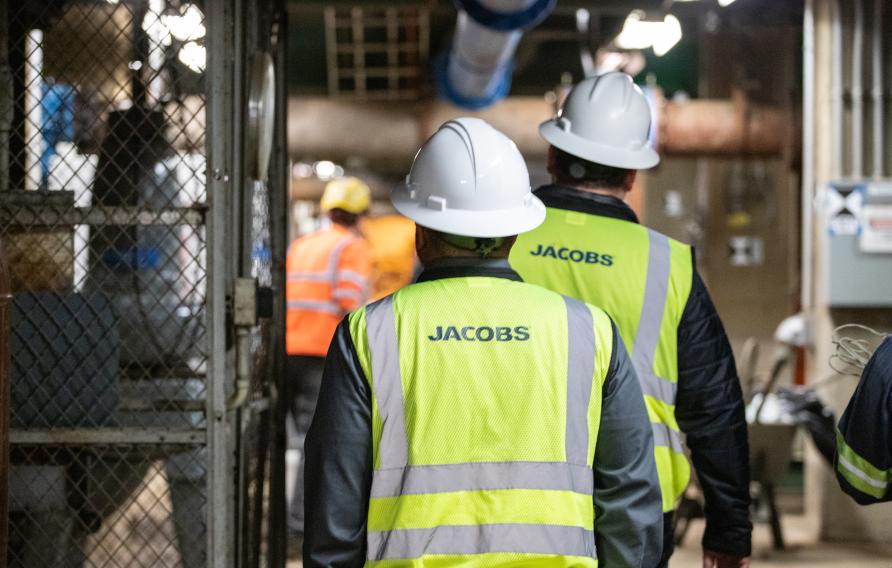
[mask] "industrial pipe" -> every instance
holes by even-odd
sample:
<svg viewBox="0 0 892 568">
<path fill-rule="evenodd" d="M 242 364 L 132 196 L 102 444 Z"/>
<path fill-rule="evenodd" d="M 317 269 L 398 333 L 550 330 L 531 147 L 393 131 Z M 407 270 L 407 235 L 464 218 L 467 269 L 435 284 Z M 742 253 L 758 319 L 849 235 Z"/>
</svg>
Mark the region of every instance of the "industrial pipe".
<svg viewBox="0 0 892 568">
<path fill-rule="evenodd" d="M 524 31 L 538 25 L 554 8 L 557 0 L 455 0 L 458 11 L 455 34 L 449 52 L 435 62 L 435 74 L 437 89 L 441 97 L 460 107 L 472 110 L 483 109 L 505 98 L 510 90 L 514 53 Z"/>
<path fill-rule="evenodd" d="M 803 98 L 801 214 L 802 231 L 801 246 L 801 308 L 804 313 L 809 314 L 813 304 L 813 285 L 814 253 L 813 236 L 814 226 L 815 158 L 814 140 L 815 124 L 815 0 L 805 0 L 803 35 Z"/>
<path fill-rule="evenodd" d="M 659 98 L 656 107 L 657 141 L 659 150 L 665 155 L 735 155 L 768 156 L 781 154 L 792 130 L 790 114 L 778 108 L 756 107 L 751 105 L 741 91 L 736 91 L 730 100 L 693 100 L 678 102 L 667 102 Z"/>
<path fill-rule="evenodd" d="M 852 177 L 859 180 L 863 175 L 863 101 L 864 97 L 863 80 L 863 55 L 864 31 L 863 0 L 854 0 L 853 40 L 852 55 L 852 126 L 851 130 L 852 138 Z"/>
<path fill-rule="evenodd" d="M 874 26 L 872 38 L 872 65 L 873 133 L 873 176 L 880 179 L 884 174 L 884 127 L 883 100 L 884 90 L 882 60 L 882 45 L 883 5 L 886 0 L 874 0 Z"/>
<path fill-rule="evenodd" d="M 831 128 L 832 150 L 831 175 L 839 179 L 844 173 L 844 157 L 843 98 L 844 85 L 843 64 L 843 29 L 841 0 L 831 0 L 832 47 L 831 68 L 832 81 L 831 92 L 831 105 L 832 123 Z"/>
<path fill-rule="evenodd" d="M 446 120 L 460 116 L 474 116 L 484 119 L 512 139 L 527 158 L 542 159 L 546 156 L 547 145 L 538 134 L 538 125 L 553 116 L 554 108 L 542 97 L 510 97 L 480 112 L 471 113 L 442 102 L 412 105 L 402 104 L 359 104 L 325 98 L 291 97 L 289 101 L 288 137 L 290 154 L 297 159 L 325 159 L 341 161 L 358 156 L 374 164 L 385 164 L 403 169 L 408 165 L 419 147 Z M 780 156 L 791 139 L 791 117 L 782 109 L 750 105 L 740 93 L 730 100 L 691 100 L 683 102 L 667 101 L 657 94 L 655 122 L 658 126 L 657 147 L 665 155 L 735 155 Z"/>
</svg>

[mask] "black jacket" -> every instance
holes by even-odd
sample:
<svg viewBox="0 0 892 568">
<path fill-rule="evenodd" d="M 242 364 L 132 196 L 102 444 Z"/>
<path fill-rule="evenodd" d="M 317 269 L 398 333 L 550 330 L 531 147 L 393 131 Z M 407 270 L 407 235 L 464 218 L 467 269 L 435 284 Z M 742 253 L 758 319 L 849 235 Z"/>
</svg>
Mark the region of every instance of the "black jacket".
<svg viewBox="0 0 892 568">
<path fill-rule="evenodd" d="M 371 423 L 372 396 L 355 349 L 347 321 L 338 326 L 328 354 L 316 413 L 306 441 L 304 566 L 308 568 L 324 567 L 360 567 L 366 561 L 366 517 L 373 472 Z M 611 361 L 602 391 L 601 419 L 593 469 L 594 481 L 595 536 L 599 565 L 608 568 L 654 568 L 661 554 L 663 525 L 659 485 L 653 455 L 652 430 L 631 362 L 615 328 Z M 444 278 L 483 276 L 520 279 L 505 261 L 473 261 L 455 259 L 423 271 L 418 282 Z M 515 310 L 515 306 L 506 298 L 506 309 Z"/>
<path fill-rule="evenodd" d="M 747 429 L 741 388 L 731 347 L 719 316 L 694 263 L 692 287 L 678 330 L 678 386 L 675 415 L 681 431 L 686 435 L 686 442 L 705 500 L 706 528 L 702 543 L 705 549 L 736 556 L 749 556 L 751 552 L 751 535 L 749 483 L 750 479 Z M 549 207 L 620 219 L 638 224 L 636 214 L 620 199 L 554 185 L 540 188 L 534 193 Z"/>
<path fill-rule="evenodd" d="M 863 372 L 856 390 L 846 408 L 838 427 L 841 443 L 848 447 L 856 456 L 881 472 L 892 471 L 892 337 L 887 337 L 871 357 Z M 837 477 L 840 487 L 857 502 L 863 505 L 892 501 L 892 481 L 886 481 L 885 486 L 875 473 L 871 475 L 862 471 L 858 464 L 837 453 L 835 461 Z M 874 486 L 883 495 L 879 496 L 865 493 L 849 483 L 847 476 L 853 476 Z"/>
</svg>

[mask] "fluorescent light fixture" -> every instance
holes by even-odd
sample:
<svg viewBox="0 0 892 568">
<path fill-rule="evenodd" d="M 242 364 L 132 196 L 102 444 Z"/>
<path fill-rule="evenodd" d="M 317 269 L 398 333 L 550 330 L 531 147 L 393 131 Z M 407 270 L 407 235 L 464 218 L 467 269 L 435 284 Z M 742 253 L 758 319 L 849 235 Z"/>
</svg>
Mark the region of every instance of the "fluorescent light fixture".
<svg viewBox="0 0 892 568">
<path fill-rule="evenodd" d="M 180 13 L 172 15 L 166 14 L 160 17 L 162 24 L 175 39 L 185 42 L 203 38 L 206 34 L 206 29 L 203 23 L 204 17 L 200 9 L 194 4 L 186 4 L 186 9 Z"/>
<path fill-rule="evenodd" d="M 682 32 L 679 20 L 674 15 L 666 15 L 658 34 L 653 37 L 653 46 L 654 54 L 660 57 L 664 55 L 682 39 Z"/>
<path fill-rule="evenodd" d="M 679 20 L 671 14 L 665 16 L 663 20 L 650 21 L 646 19 L 646 14 L 640 10 L 634 10 L 627 17 L 620 33 L 615 40 L 615 44 L 622 49 L 644 49 L 651 46 L 657 56 L 661 56 L 668 52 L 682 37 L 682 32 Z"/>
<path fill-rule="evenodd" d="M 722 7 L 726 7 L 732 4 L 736 0 L 718 0 L 718 4 Z"/>
<path fill-rule="evenodd" d="M 206 48 L 193 41 L 190 41 L 181 47 L 178 54 L 178 60 L 196 73 L 200 73 L 204 71 L 206 64 Z"/>
<path fill-rule="evenodd" d="M 322 180 L 329 180 L 334 178 L 337 167 L 334 163 L 328 160 L 323 160 L 315 163 L 313 166 L 316 176 Z"/>
<path fill-rule="evenodd" d="M 662 24 L 657 22 L 648 22 L 644 21 L 645 13 L 640 10 L 635 10 L 628 15 L 624 23 L 622 30 L 615 40 L 616 45 L 623 49 L 644 49 L 652 45 L 652 39 L 650 35 L 654 24 Z"/>
</svg>

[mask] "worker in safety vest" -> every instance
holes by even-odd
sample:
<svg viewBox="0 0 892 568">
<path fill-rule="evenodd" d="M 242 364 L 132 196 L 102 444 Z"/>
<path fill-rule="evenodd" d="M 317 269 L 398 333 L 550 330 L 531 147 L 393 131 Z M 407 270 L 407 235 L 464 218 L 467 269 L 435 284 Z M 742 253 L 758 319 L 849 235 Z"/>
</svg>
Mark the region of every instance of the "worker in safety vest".
<svg viewBox="0 0 892 568">
<path fill-rule="evenodd" d="M 840 487 L 857 502 L 863 505 L 892 501 L 892 337 L 887 337 L 871 357 L 863 371 L 857 388 L 840 421 L 837 434 L 836 473 Z"/>
<path fill-rule="evenodd" d="M 476 566 L 653 567 L 662 547 L 662 519 L 650 428 L 637 379 L 613 325 L 604 312 L 579 301 L 521 282 L 506 260 L 515 236 L 542 223 L 545 207 L 531 194 L 526 166 L 514 143 L 480 119 L 463 118 L 446 122 L 418 152 L 407 180 L 390 196 L 397 210 L 417 223 L 416 247 L 425 269 L 416 283 L 353 313 L 340 324 L 327 359 L 319 405 L 307 438 L 307 492 L 304 566 Z"/>
<path fill-rule="evenodd" d="M 288 249 L 286 296 L 287 300 L 286 331 L 287 372 L 291 395 L 291 409 L 297 432 L 296 444 L 301 451 L 297 480 L 289 512 L 289 529 L 298 535 L 303 532 L 303 441 L 313 416 L 321 382 L 324 359 L 338 323 L 344 315 L 365 304 L 369 294 L 370 260 L 369 245 L 357 230 L 359 220 L 370 204 L 370 191 L 367 185 L 357 178 L 348 177 L 334 180 L 327 184 L 321 202 L 321 209 L 329 218 L 330 226 L 299 238 Z"/>
<path fill-rule="evenodd" d="M 570 91 L 559 116 L 540 125 L 540 135 L 550 143 L 548 166 L 555 183 L 534 191 L 548 208 L 545 222 L 539 228 L 518 238 L 509 261 L 524 280 L 603 308 L 613 318 L 630 353 L 644 396 L 654 433 L 656 461 L 661 483 L 665 533 L 662 566 L 666 566 L 673 551 L 673 512 L 688 483 L 691 471 L 683 445 L 685 437 L 705 500 L 704 566 L 745 566 L 751 549 L 748 443 L 743 401 L 730 344 L 703 281 L 697 273 L 691 247 L 642 226 L 625 200 L 634 182 L 637 170 L 657 166 L 660 157 L 649 145 L 650 111 L 646 97 L 627 74 L 614 72 L 584 80 Z"/>
</svg>

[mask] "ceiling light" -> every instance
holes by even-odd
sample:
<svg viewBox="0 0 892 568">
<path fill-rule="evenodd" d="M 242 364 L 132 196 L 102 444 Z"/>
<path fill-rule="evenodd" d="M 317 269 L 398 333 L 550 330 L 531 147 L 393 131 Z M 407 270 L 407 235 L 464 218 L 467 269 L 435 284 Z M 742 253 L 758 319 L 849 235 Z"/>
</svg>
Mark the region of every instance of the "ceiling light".
<svg viewBox="0 0 892 568">
<path fill-rule="evenodd" d="M 160 17 L 161 22 L 173 37 L 180 41 L 190 41 L 200 39 L 204 37 L 206 33 L 206 29 L 203 23 L 204 17 L 200 9 L 194 4 L 186 4 L 186 10 L 178 14 L 165 14 Z"/>
<path fill-rule="evenodd" d="M 313 167 L 317 177 L 323 180 L 331 180 L 335 175 L 337 166 L 332 162 L 327 160 L 323 160 L 315 163 Z"/>
<path fill-rule="evenodd" d="M 179 61 L 196 73 L 200 73 L 204 71 L 206 64 L 206 48 L 193 41 L 190 41 L 181 47 L 178 54 Z"/>
<path fill-rule="evenodd" d="M 730 5 L 736 0 L 718 0 L 718 4 L 722 7 L 725 7 Z"/>
<path fill-rule="evenodd" d="M 679 20 L 674 15 L 667 15 L 664 19 L 663 24 L 653 39 L 653 48 L 655 55 L 660 56 L 664 55 L 682 39 L 682 32 Z"/>
<path fill-rule="evenodd" d="M 673 15 L 667 15 L 661 20 L 647 20 L 645 12 L 639 10 L 633 10 L 624 22 L 622 30 L 615 40 L 615 44 L 622 49 L 644 49 L 651 46 L 657 56 L 661 56 L 668 52 L 682 37 L 682 32 L 679 20 Z"/>
</svg>

